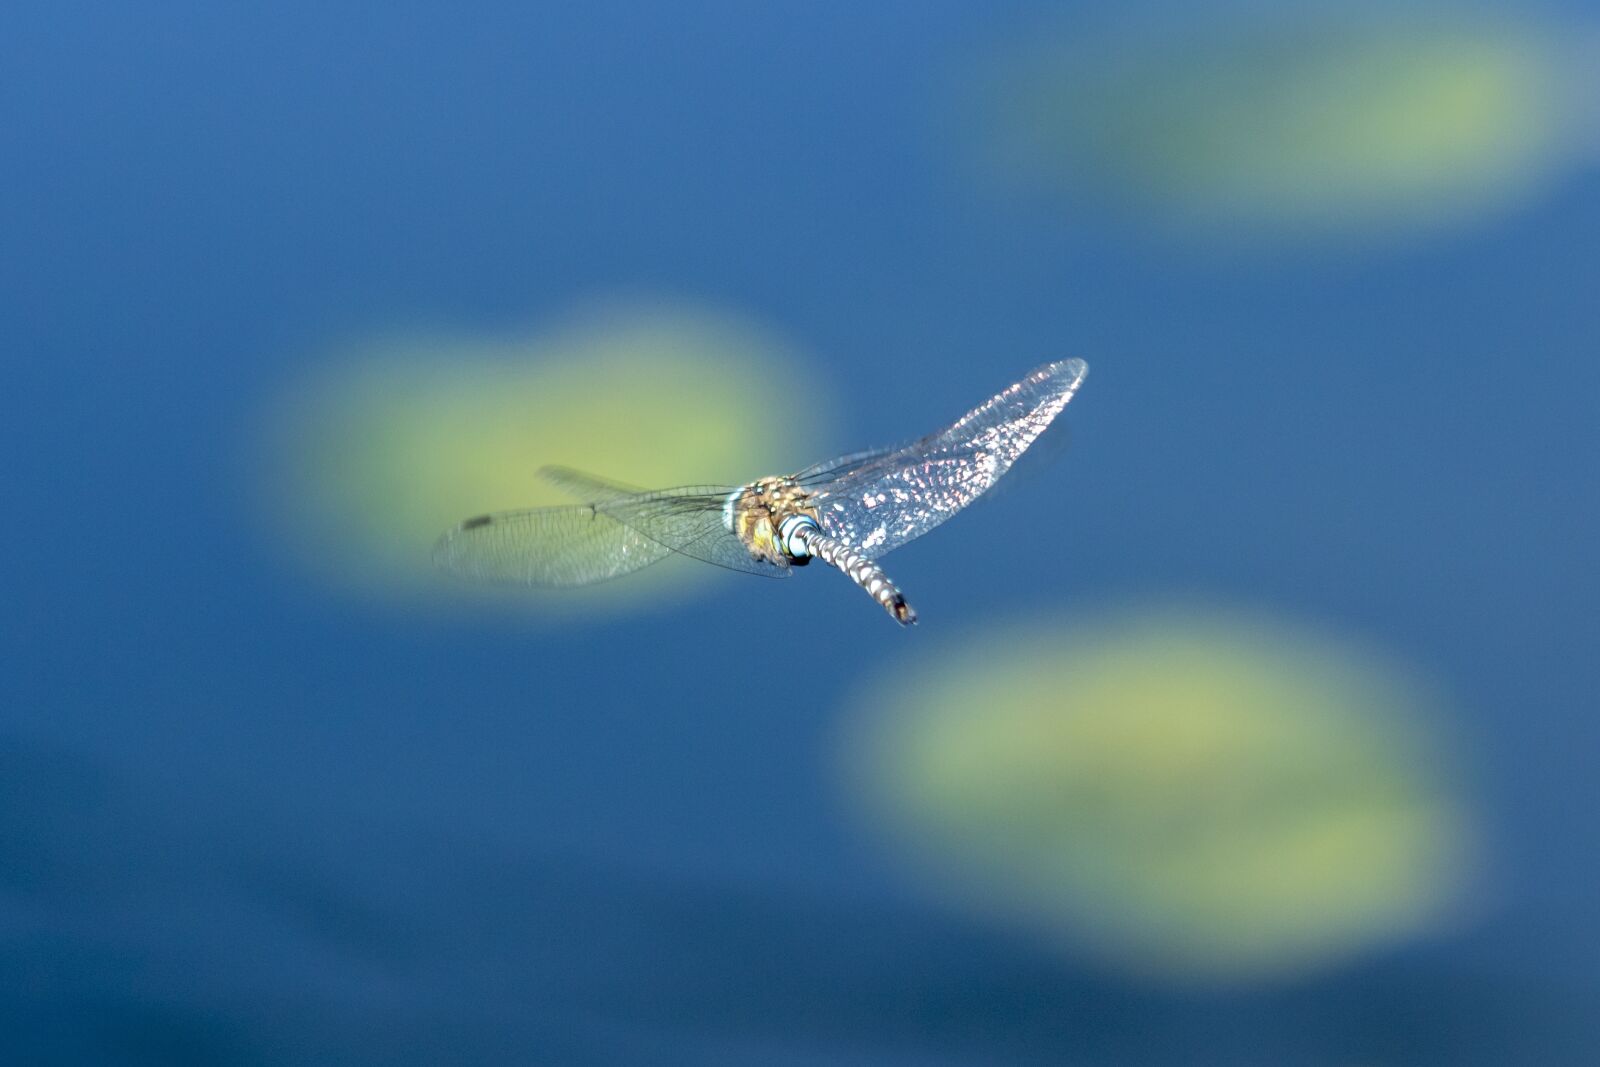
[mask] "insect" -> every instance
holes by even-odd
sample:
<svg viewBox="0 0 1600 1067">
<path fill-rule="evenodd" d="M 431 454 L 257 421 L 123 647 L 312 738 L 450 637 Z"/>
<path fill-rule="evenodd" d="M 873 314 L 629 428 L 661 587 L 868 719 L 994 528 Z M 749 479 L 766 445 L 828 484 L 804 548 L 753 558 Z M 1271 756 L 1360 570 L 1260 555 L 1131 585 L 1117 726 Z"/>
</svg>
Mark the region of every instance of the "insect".
<svg viewBox="0 0 1600 1067">
<path fill-rule="evenodd" d="M 785 476 L 765 477 L 742 486 L 692 486 L 646 491 L 562 467 L 543 467 L 539 473 L 584 503 L 481 515 L 461 522 L 438 541 L 434 559 L 444 570 L 475 579 L 549 587 L 581 586 L 620 577 L 676 553 L 740 571 L 783 578 L 815 558 L 843 572 L 904 626 L 913 624 L 918 616 L 876 559 L 935 528 L 990 489 L 1063 410 L 1087 375 L 1087 363 L 1074 359 L 1044 364 L 941 431 L 904 445 L 846 455 Z"/>
</svg>

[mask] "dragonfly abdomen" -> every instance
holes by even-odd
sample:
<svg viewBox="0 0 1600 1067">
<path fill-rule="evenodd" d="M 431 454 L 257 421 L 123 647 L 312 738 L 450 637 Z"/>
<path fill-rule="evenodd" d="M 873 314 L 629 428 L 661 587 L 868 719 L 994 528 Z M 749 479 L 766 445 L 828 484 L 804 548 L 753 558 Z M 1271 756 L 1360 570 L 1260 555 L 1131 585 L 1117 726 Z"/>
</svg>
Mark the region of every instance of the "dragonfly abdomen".
<svg viewBox="0 0 1600 1067">
<path fill-rule="evenodd" d="M 840 570 L 871 596 L 903 626 L 916 623 L 916 613 L 897 586 L 892 582 L 877 563 L 846 544 L 824 534 L 813 520 L 802 517 L 784 532 L 784 548 L 792 554 L 813 556 Z"/>
</svg>

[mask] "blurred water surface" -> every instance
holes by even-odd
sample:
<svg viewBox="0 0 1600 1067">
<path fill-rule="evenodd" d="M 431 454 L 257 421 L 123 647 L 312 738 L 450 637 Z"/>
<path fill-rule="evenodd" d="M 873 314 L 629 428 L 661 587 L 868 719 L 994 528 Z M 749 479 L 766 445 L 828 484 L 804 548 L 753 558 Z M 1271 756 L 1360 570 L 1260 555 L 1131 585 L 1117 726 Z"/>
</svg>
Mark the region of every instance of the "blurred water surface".
<svg viewBox="0 0 1600 1067">
<path fill-rule="evenodd" d="M 1600 209 L 1583 104 L 1562 95 L 1600 17 L 1592 3 L 1406 12 L 1168 6 L 885 4 L 792 10 L 724 4 L 232 9 L 183 1 L 157 6 L 12 4 L 0 45 L 0 315 L 6 340 L 0 416 L 10 540 L 0 572 L 0 1061 L 23 1063 L 1588 1063 L 1600 1057 L 1596 794 L 1600 379 Z M 1043 360 L 1077 355 L 1095 371 L 1063 421 L 1064 455 L 886 562 L 922 616 L 902 633 L 835 574 L 778 583 L 684 569 L 700 595 L 622 584 L 567 612 L 459 599 L 409 570 L 454 511 L 539 503 L 531 469 L 553 461 L 628 480 L 744 478 L 935 430 Z M 1087 707 L 1050 635 L 1161 602 L 1245 605 L 1402 665 L 1398 717 L 1297 716 L 1296 701 L 1184 705 L 1207 691 L 1151 664 L 1179 721 L 1151 719 L 1148 745 L 1117 741 L 1126 725 L 1105 710 L 1057 736 L 1034 799 L 975 770 L 948 815 L 976 835 L 1037 819 L 1036 862 L 1120 870 L 1123 881 L 1039 919 L 1017 914 L 1035 871 L 990 848 L 888 845 L 859 784 L 840 785 L 837 744 L 859 717 L 897 707 L 964 714 L 1001 754 L 1027 752 L 1028 707 Z M 1243 850 L 1237 864 L 1050 822 L 1050 797 L 1132 782 Z M 1103 42 L 1060 111 L 1001 95 L 1050 136 L 1031 179 L 973 156 L 1020 128 L 983 117 L 997 87 L 1039 85 L 1037 60 Z M 1238 774 L 1240 805 L 1183 812 L 1170 746 L 1188 728 Z M 1327 823 L 1272 798 L 1311 782 L 1364 846 L 1327 845 Z M 1267 930 L 1322 933 L 1280 967 L 1249 953 Z M 991 681 L 1012 652 L 1042 660 L 1038 699 Z M 1441 695 L 1416 740 L 1407 685 L 1413 673 Z M 1228 656 L 1272 659 L 1275 639 L 1218 632 Z M 1128 966 L 1196 950 L 1249 968 Z M 1162 880 L 1142 903 L 1114 888 L 1153 863 Z M 1472 878 L 1430 865 L 1460 831 Z M 947 892 L 958 875 L 1013 905 L 988 908 Z M 1257 892 L 1312 884 L 1315 915 Z M 905 766 L 918 752 L 908 734 L 879 767 Z M 1199 923 L 1167 925 L 1173 908 L 1198 898 Z M 1396 891 L 1412 905 L 1365 922 Z"/>
</svg>

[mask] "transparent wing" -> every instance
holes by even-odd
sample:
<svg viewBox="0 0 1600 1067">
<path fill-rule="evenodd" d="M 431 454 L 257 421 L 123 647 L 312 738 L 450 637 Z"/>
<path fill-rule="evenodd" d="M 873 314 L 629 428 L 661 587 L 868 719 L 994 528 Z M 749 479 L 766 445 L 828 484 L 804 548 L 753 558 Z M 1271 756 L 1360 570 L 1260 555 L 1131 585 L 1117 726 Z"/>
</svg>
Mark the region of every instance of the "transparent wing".
<svg viewBox="0 0 1600 1067">
<path fill-rule="evenodd" d="M 792 569 L 787 563 L 777 564 L 751 556 L 745 545 L 724 526 L 721 508 L 724 497 L 717 501 L 717 510 L 702 522 L 692 539 L 673 545 L 675 551 L 699 560 L 732 570 L 773 578 L 791 577 Z"/>
<path fill-rule="evenodd" d="M 977 499 L 1001 478 L 1065 407 L 1087 374 L 1087 363 L 1074 359 L 1043 365 L 946 429 L 900 447 L 853 454 L 807 469 L 795 477 L 811 491 L 824 532 L 876 558 L 928 532 Z"/>
<path fill-rule="evenodd" d="M 884 458 L 907 452 L 920 442 L 920 438 L 915 440 L 853 453 L 807 467 L 793 476 L 795 481 L 802 485 L 814 485 L 837 480 Z"/>
<path fill-rule="evenodd" d="M 491 582 L 556 587 L 582 586 L 625 575 L 667 557 L 671 549 L 593 507 L 577 505 L 495 513 L 467 519 L 445 534 L 436 545 L 433 558 L 441 568 L 464 577 Z"/>
<path fill-rule="evenodd" d="M 770 577 L 788 577 L 792 570 L 787 564 L 778 565 L 752 557 L 746 547 L 724 524 L 723 507 L 735 487 L 698 486 L 615 498 L 590 505 L 598 511 L 676 552 L 728 569 Z M 586 480 L 588 484 L 618 488 L 616 484 L 569 471 L 567 475 Z"/>
<path fill-rule="evenodd" d="M 540 468 L 536 474 L 561 489 L 576 500 L 586 503 L 599 503 L 617 501 L 628 497 L 649 495 L 647 490 L 562 466 L 549 465 Z"/>
<path fill-rule="evenodd" d="M 647 536 L 669 545 L 675 551 L 728 569 L 770 577 L 789 577 L 791 568 L 751 557 L 745 545 L 724 526 L 722 508 L 734 487 L 702 487 L 647 493 L 628 485 L 566 467 L 548 466 L 539 469 L 540 476 L 577 498 L 597 505 L 600 509 Z M 699 498 L 692 505 L 701 512 L 697 523 L 680 522 L 684 498 L 681 494 Z"/>
<path fill-rule="evenodd" d="M 722 525 L 722 507 L 732 488 L 700 486 L 640 493 L 576 472 L 567 472 L 572 480 L 558 484 L 589 487 L 581 494 L 595 497 L 591 503 L 490 514 L 468 519 L 447 533 L 435 547 L 435 561 L 444 569 L 473 579 L 539 586 L 578 586 L 608 580 L 650 565 L 675 552 L 731 569 L 777 577 L 786 577 L 789 569 L 753 559 L 740 541 Z"/>
</svg>

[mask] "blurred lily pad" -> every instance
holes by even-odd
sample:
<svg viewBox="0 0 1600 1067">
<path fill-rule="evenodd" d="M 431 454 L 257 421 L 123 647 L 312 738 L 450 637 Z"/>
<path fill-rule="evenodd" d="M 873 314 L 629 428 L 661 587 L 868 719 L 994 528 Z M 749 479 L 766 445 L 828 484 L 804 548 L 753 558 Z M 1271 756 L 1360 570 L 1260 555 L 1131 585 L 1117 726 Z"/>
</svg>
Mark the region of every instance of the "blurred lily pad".
<svg viewBox="0 0 1600 1067">
<path fill-rule="evenodd" d="M 1447 9 L 1400 8 L 1382 11 L 1347 7 L 1262 13 L 1125 29 L 1111 35 L 1041 33 L 995 59 L 979 111 L 983 155 L 997 171 L 1021 185 L 1115 202 L 1142 218 L 1242 231 L 1301 235 L 1435 226 L 1476 216 L 1526 196 L 1573 155 L 1582 85 L 1557 35 L 1536 24 Z"/>
<path fill-rule="evenodd" d="M 1095 948 L 1116 967 L 1171 978 L 1259 978 L 1320 967 L 1386 940 L 1419 934 L 1441 920 L 1459 896 L 1470 850 L 1470 827 L 1449 772 L 1452 754 L 1427 723 L 1426 698 L 1406 676 L 1364 653 L 1276 621 L 1214 612 L 1167 611 L 1115 617 L 1079 626 L 1044 625 L 995 633 L 912 668 L 901 665 L 867 693 L 847 750 L 854 784 L 870 818 L 924 861 L 934 882 L 969 905 Z"/>
<path fill-rule="evenodd" d="M 795 355 L 767 332 L 735 317 L 691 309 L 654 305 L 596 311 L 526 340 L 416 336 L 372 342 L 327 360 L 276 407 L 270 433 L 274 463 L 272 513 L 284 519 L 277 529 L 316 573 L 339 584 L 392 595 L 439 589 L 467 598 L 493 597 L 570 610 L 634 605 L 708 575 L 714 568 L 664 563 L 621 582 L 563 593 L 477 586 L 441 579 L 431 566 L 431 547 L 446 527 L 477 513 L 575 502 L 535 475 L 543 464 L 565 465 L 644 487 L 739 482 L 803 461 L 826 416 L 815 392 L 792 369 Z"/>
</svg>

